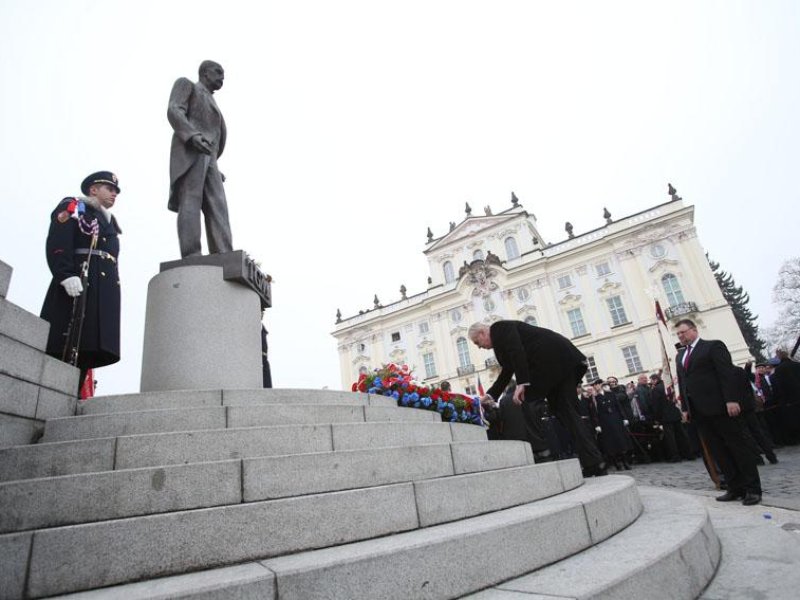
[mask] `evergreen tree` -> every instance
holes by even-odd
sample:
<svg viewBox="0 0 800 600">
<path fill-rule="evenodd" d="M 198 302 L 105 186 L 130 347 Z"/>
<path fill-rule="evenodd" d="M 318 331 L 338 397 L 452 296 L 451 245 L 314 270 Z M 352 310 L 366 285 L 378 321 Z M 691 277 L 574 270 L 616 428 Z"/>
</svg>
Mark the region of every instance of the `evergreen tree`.
<svg viewBox="0 0 800 600">
<path fill-rule="evenodd" d="M 752 356 L 756 358 L 756 362 L 766 362 L 766 358 L 763 352 L 766 346 L 765 342 L 759 338 L 758 327 L 755 322 L 758 317 L 753 315 L 747 306 L 750 299 L 748 293 L 743 290 L 742 286 L 737 286 L 732 275 L 720 269 L 720 264 L 712 260 L 706 255 L 708 261 L 717 282 L 722 292 L 723 296 L 730 306 L 742 334 Z"/>
</svg>

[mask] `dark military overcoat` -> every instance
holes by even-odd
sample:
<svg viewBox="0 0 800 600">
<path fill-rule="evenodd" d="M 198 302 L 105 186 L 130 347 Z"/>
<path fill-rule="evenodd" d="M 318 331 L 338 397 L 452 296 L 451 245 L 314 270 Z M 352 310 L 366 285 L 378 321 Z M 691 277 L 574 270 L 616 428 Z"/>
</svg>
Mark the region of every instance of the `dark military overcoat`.
<svg viewBox="0 0 800 600">
<path fill-rule="evenodd" d="M 120 285 L 118 269 L 119 241 L 120 229 L 114 216 L 109 217 L 80 198 L 64 198 L 52 213 L 46 245 L 47 262 L 53 276 L 41 312 L 41 317 L 51 324 L 46 353 L 58 358 L 62 357 L 67 333 L 73 310 L 73 300 L 59 283 L 70 276 L 80 276 L 82 263 L 87 259 L 91 240 L 91 226 L 95 218 L 99 228 L 96 253 L 91 254 L 86 288 L 87 300 L 79 351 L 78 367 L 86 369 L 100 367 L 118 362 L 120 358 Z"/>
</svg>

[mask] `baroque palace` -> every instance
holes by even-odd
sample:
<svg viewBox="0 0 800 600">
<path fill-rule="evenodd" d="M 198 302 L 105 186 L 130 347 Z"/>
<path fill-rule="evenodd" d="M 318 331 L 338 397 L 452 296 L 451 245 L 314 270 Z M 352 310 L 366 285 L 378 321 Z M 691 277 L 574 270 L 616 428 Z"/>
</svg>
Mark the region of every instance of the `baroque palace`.
<svg viewBox="0 0 800 600">
<path fill-rule="evenodd" d="M 658 299 L 671 326 L 680 318 L 693 318 L 704 337 L 724 340 L 736 364 L 742 364 L 751 356 L 732 313 L 717 284 L 696 233 L 693 206 L 686 206 L 670 185 L 671 201 L 617 220 L 605 210 L 606 225 L 582 234 L 574 234 L 571 224 L 566 224 L 567 239 L 547 244 L 538 231 L 535 216 L 525 210 L 513 194 L 511 207 L 495 215 L 488 206 L 484 215 L 474 216 L 468 204 L 465 219 L 437 239 L 429 229 L 425 253 L 430 267 L 428 290 L 408 297 L 403 286 L 400 300 L 383 306 L 375 297 L 375 308 L 347 318 L 338 314 L 333 336 L 337 339 L 343 388 L 348 389 L 362 371 L 377 368 L 388 362 L 408 364 L 418 379 L 432 385 L 448 379 L 454 391 L 476 394 L 478 378 L 487 388 L 500 371 L 492 352 L 477 348 L 468 339 L 467 330 L 474 321 L 490 323 L 500 319 L 516 319 L 554 330 L 568 337 L 588 359 L 587 380 L 615 375 L 622 383 L 662 367 L 662 353 L 654 302 Z M 674 358 L 673 337 L 667 340 L 669 357 Z"/>
</svg>

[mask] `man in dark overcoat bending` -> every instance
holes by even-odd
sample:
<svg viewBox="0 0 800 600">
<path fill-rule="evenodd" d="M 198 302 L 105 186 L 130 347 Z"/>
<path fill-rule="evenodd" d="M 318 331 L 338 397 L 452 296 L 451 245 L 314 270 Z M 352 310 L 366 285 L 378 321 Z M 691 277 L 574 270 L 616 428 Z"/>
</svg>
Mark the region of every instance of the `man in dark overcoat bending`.
<svg viewBox="0 0 800 600">
<path fill-rule="evenodd" d="M 485 402 L 498 398 L 512 377 L 516 377 L 517 385 L 512 399 L 517 405 L 542 403 L 546 397 L 549 408 L 571 435 L 585 476 L 605 475 L 606 471 L 602 456 L 595 443 L 582 424 L 574 405 L 575 388 L 587 370 L 585 357 L 568 339 L 553 331 L 518 321 L 502 320 L 492 324 L 474 323 L 469 330 L 469 338 L 480 348 L 494 350 L 495 356 L 502 369 L 497 379 L 481 400 Z M 523 411 L 531 429 L 537 430 L 542 443 L 533 450 L 538 453 L 547 451 L 541 424 L 531 416 L 535 411 Z"/>
</svg>

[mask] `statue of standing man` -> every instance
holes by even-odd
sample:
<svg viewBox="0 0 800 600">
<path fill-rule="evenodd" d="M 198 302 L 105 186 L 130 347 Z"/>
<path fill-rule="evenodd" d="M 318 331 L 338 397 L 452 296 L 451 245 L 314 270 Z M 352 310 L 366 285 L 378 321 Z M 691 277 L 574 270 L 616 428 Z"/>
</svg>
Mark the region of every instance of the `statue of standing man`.
<svg viewBox="0 0 800 600">
<path fill-rule="evenodd" d="M 182 258 L 201 254 L 201 233 L 200 212 L 204 217 L 209 254 L 228 252 L 233 250 L 226 198 L 223 186 L 224 176 L 220 173 L 217 162 L 224 149 L 226 134 L 225 121 L 212 95 L 223 86 L 224 70 L 218 63 L 206 60 L 199 66 L 199 80 L 196 84 L 185 78 L 178 79 L 173 86 L 169 101 L 167 115 L 174 132 L 171 145 L 170 160 L 170 189 L 168 209 L 178 213 L 177 226 L 181 254 Z"/>
</svg>

